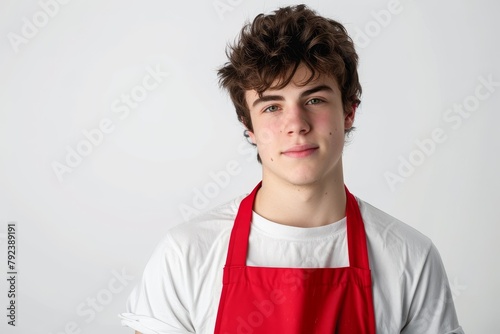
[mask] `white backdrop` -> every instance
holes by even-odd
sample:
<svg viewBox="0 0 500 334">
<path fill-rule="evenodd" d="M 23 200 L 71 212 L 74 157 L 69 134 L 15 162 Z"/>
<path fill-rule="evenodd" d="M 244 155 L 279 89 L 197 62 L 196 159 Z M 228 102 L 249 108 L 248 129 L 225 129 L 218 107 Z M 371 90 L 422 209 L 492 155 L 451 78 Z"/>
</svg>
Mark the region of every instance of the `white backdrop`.
<svg viewBox="0 0 500 334">
<path fill-rule="evenodd" d="M 217 87 L 216 68 L 225 62 L 224 45 L 235 38 L 244 21 L 291 2 L 280 1 L 219 0 L 161 1 L 1 0 L 0 9 L 0 259 L 1 277 L 7 276 L 8 223 L 16 222 L 17 244 L 16 328 L 7 324 L 8 280 L 0 280 L 1 333 L 132 333 L 130 329 L 120 327 L 117 315 L 124 310 L 127 296 L 137 282 L 154 247 L 168 229 L 195 214 L 250 190 L 261 177 L 254 150 L 246 144 L 228 96 Z M 500 48 L 498 41 L 500 5 L 495 1 L 366 0 L 358 1 L 307 1 L 312 8 L 345 24 L 358 45 L 363 96 L 356 122 L 357 129 L 344 153 L 346 183 L 353 193 L 428 235 L 439 248 L 448 274 L 461 324 L 467 333 L 497 333 L 500 272 L 496 255 L 500 252 L 498 216 L 495 212 L 499 193 L 499 156 Z"/>
</svg>

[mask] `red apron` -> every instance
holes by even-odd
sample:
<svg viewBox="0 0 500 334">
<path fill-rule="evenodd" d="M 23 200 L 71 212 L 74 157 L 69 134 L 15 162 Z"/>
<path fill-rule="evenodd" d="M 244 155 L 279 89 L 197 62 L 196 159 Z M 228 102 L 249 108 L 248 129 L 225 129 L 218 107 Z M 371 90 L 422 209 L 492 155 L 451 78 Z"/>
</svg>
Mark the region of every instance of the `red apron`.
<svg viewBox="0 0 500 334">
<path fill-rule="evenodd" d="M 227 259 L 223 275 L 223 286 L 215 328 L 215 334 L 256 334 L 260 333 L 273 334 L 309 334 L 314 333 L 371 334 L 376 333 L 372 296 L 372 287 L 364 226 L 357 202 L 353 195 L 345 188 L 347 199 L 346 208 L 349 267 L 335 268 L 283 268 L 246 266 L 246 259 L 254 198 L 262 183 L 258 183 L 252 193 L 241 202 L 230 237 Z"/>
</svg>

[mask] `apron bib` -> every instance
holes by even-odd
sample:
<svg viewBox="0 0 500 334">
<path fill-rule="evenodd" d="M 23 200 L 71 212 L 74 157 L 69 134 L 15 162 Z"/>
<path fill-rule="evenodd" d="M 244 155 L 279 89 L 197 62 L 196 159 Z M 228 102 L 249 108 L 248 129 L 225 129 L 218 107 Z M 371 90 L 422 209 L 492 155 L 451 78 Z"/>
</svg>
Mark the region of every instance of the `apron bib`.
<svg viewBox="0 0 500 334">
<path fill-rule="evenodd" d="M 357 202 L 354 196 L 345 188 L 347 199 L 346 208 L 349 267 L 335 268 L 281 268 L 246 266 L 248 243 L 254 198 L 262 183 L 259 183 L 252 192 L 241 202 L 230 237 L 227 258 L 223 276 L 223 285 L 214 334 L 256 334 L 260 333 L 273 334 L 308 334 L 313 333 L 372 334 L 376 333 L 372 296 L 372 287 L 364 226 Z"/>
</svg>

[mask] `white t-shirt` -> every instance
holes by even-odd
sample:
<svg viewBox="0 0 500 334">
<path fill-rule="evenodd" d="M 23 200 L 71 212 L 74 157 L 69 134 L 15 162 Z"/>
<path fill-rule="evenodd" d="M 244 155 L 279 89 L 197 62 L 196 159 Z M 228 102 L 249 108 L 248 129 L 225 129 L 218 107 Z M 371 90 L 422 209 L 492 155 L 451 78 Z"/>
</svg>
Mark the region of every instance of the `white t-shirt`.
<svg viewBox="0 0 500 334">
<path fill-rule="evenodd" d="M 172 228 L 156 248 L 146 267 L 141 280 L 129 296 L 126 313 L 121 313 L 122 325 L 130 327 L 144 334 L 162 333 L 213 333 L 222 289 L 222 278 L 230 234 L 239 205 L 243 195 L 187 222 Z M 386 334 L 396 333 L 413 334 L 464 334 L 458 322 L 447 277 L 438 251 L 429 239 L 414 229 L 361 200 L 357 199 L 365 226 L 373 287 L 373 296 L 377 333 Z M 344 267 L 349 265 L 346 232 L 346 219 L 320 227 L 304 228 L 281 225 L 265 219 L 254 212 L 250 232 L 247 265 L 277 267 Z"/>
</svg>

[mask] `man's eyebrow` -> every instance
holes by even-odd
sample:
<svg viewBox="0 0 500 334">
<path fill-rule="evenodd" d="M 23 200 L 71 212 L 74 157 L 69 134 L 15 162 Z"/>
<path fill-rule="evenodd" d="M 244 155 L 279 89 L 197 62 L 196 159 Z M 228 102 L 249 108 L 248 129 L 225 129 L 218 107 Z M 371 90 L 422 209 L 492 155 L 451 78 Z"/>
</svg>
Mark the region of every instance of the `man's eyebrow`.
<svg viewBox="0 0 500 334">
<path fill-rule="evenodd" d="M 257 104 L 270 101 L 284 101 L 284 97 L 280 95 L 263 95 L 258 98 L 252 103 L 252 107 L 255 107 Z M 318 85 L 301 93 L 299 97 L 303 97 L 321 91 L 328 91 L 332 92 L 334 91 L 330 86 L 326 85 Z"/>
<path fill-rule="evenodd" d="M 303 92 L 302 92 L 300 96 L 302 97 L 313 94 L 320 91 L 325 91 L 334 92 L 334 91 L 330 86 L 323 84 L 324 85 L 319 85 Z"/>
<path fill-rule="evenodd" d="M 283 101 L 284 99 L 284 97 L 279 95 L 262 95 L 253 102 L 252 107 L 255 107 L 257 104 L 270 101 Z"/>
</svg>

